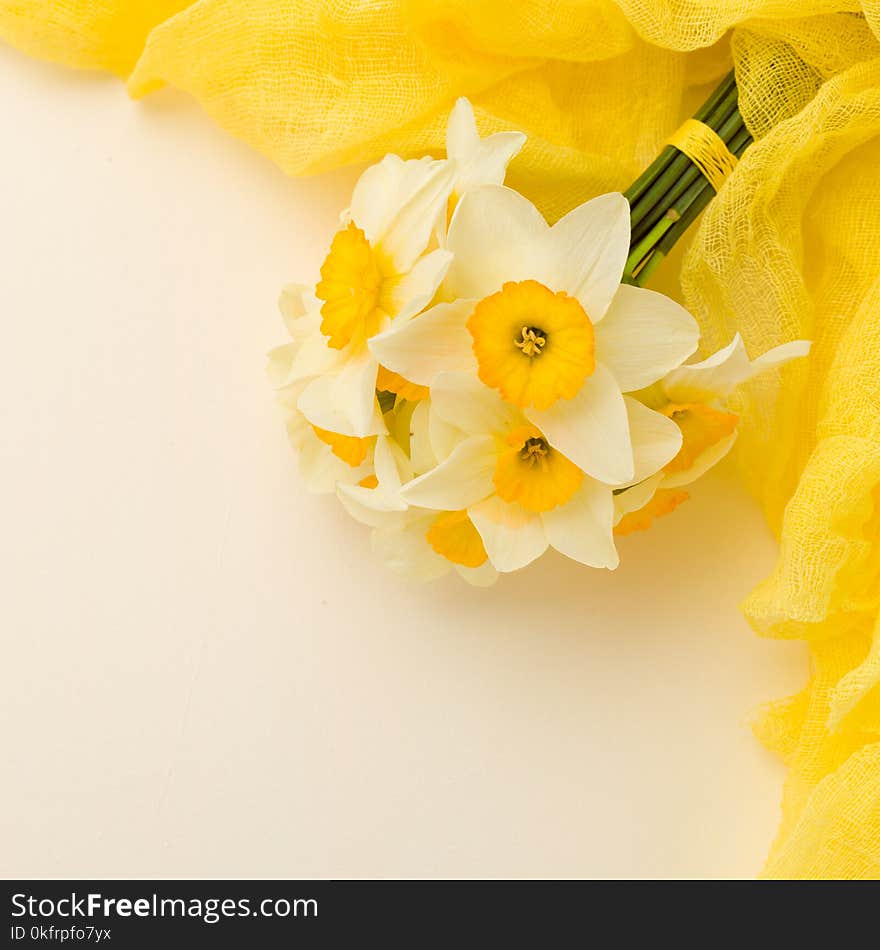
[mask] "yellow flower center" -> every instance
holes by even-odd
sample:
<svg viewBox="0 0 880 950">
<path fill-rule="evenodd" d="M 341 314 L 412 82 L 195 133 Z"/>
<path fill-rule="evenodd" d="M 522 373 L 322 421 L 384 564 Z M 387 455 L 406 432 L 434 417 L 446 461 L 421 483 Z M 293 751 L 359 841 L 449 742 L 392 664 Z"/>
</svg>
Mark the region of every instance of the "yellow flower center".
<svg viewBox="0 0 880 950">
<path fill-rule="evenodd" d="M 434 520 L 427 532 L 426 538 L 434 551 L 454 563 L 473 568 L 481 566 L 488 558 L 481 538 L 465 510 L 442 513 Z"/>
<path fill-rule="evenodd" d="M 682 446 L 678 454 L 664 467 L 664 471 L 671 474 L 687 471 L 705 451 L 733 433 L 739 421 L 735 414 L 726 413 L 701 403 L 692 403 L 682 404 L 670 403 L 659 410 L 677 424 L 681 430 L 683 438 Z"/>
<path fill-rule="evenodd" d="M 572 398 L 595 368 L 595 343 L 593 325 L 578 300 L 562 292 L 555 292 L 534 280 L 505 283 L 500 291 L 480 301 L 468 321 L 481 380 L 487 385 L 498 390 L 505 400 L 523 408 L 546 409 L 561 398 Z"/>
<path fill-rule="evenodd" d="M 319 440 L 330 447 L 334 455 L 353 467 L 357 467 L 363 463 L 370 447 L 376 440 L 375 436 L 364 438 L 346 436 L 323 429 L 313 425 L 312 429 Z"/>
<path fill-rule="evenodd" d="M 316 287 L 316 296 L 323 301 L 321 331 L 328 339 L 328 346 L 340 350 L 353 341 L 363 342 L 380 330 L 382 312 L 379 306 L 383 277 L 380 262 L 363 231 L 352 222 L 347 227 L 337 232 L 332 241 L 330 250 L 321 267 L 321 279 Z"/>
<path fill-rule="evenodd" d="M 536 427 L 525 425 L 512 430 L 505 439 L 510 448 L 499 455 L 493 479 L 497 493 L 503 500 L 520 504 L 529 511 L 537 513 L 548 511 L 569 501 L 581 485 L 583 473 L 572 461 L 550 446 Z"/>
</svg>

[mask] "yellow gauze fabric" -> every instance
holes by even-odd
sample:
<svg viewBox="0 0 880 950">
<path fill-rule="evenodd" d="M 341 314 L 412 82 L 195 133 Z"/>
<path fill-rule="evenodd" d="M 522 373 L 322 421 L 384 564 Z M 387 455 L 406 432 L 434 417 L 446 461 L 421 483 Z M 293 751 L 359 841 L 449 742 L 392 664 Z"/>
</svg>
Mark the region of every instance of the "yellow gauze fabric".
<svg viewBox="0 0 880 950">
<path fill-rule="evenodd" d="M 29 53 L 75 66 L 108 69 L 126 76 L 134 97 L 168 83 L 195 96 L 218 123 L 296 175 L 378 158 L 388 150 L 406 155 L 442 151 L 445 117 L 456 95 L 471 97 L 483 132 L 516 127 L 529 133 L 529 144 L 511 168 L 511 183 L 527 193 L 552 218 L 595 193 L 626 186 L 734 62 L 744 117 L 757 139 L 707 210 L 684 256 L 667 265 L 664 290 L 678 285 L 702 325 L 705 351 L 715 350 L 739 330 L 753 355 L 797 336 L 816 340 L 812 357 L 787 366 L 784 377 L 763 378 L 740 392 L 742 468 L 781 541 L 776 570 L 745 602 L 745 612 L 759 634 L 808 640 L 813 658 L 813 678 L 801 694 L 767 708 L 755 729 L 789 764 L 782 824 L 764 873 L 767 877 L 880 878 L 880 0 L 426 0 L 164 0 L 0 0 L 0 35 Z"/>
</svg>

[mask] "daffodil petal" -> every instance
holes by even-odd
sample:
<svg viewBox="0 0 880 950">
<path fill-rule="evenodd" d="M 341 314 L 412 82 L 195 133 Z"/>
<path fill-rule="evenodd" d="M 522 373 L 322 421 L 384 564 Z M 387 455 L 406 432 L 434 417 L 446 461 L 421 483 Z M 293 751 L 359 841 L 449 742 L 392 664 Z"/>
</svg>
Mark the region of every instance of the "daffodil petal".
<svg viewBox="0 0 880 950">
<path fill-rule="evenodd" d="M 631 392 L 651 385 L 678 366 L 696 350 L 699 340 L 699 328 L 693 317 L 681 306 L 669 297 L 647 289 L 622 284 L 618 289 L 603 320 L 595 328 L 597 358 L 611 370 L 622 392 Z"/>
<path fill-rule="evenodd" d="M 362 229 L 370 242 L 375 243 L 383 237 L 402 202 L 418 190 L 427 180 L 434 162 L 429 158 L 405 160 L 396 155 L 388 154 L 382 160 L 366 169 L 360 177 L 354 187 L 349 213 L 346 217 Z"/>
<path fill-rule="evenodd" d="M 472 434 L 492 432 L 503 433 L 521 422 L 522 416 L 516 408 L 504 402 L 498 393 L 482 384 L 475 376 L 463 373 L 443 373 L 436 377 L 431 387 L 432 409 L 443 420 L 459 429 Z"/>
<path fill-rule="evenodd" d="M 272 349 L 268 354 L 267 365 L 267 374 L 272 387 L 279 388 L 284 386 L 292 364 L 297 351 L 297 344 L 289 343 Z"/>
<path fill-rule="evenodd" d="M 318 301 L 313 297 L 313 288 L 301 283 L 293 283 L 285 286 L 279 296 L 278 305 L 286 327 L 291 336 L 295 338 L 296 334 L 296 325 L 299 320 L 308 313 L 310 305 L 317 306 Z"/>
<path fill-rule="evenodd" d="M 526 410 L 525 415 L 541 430 L 552 446 L 558 449 L 587 474 L 608 485 L 625 484 L 632 480 L 635 471 L 626 404 L 611 372 L 598 362 L 594 371 L 585 381 L 579 392 L 571 400 L 561 399 L 547 410 Z"/>
<path fill-rule="evenodd" d="M 466 159 L 460 159 L 457 163 L 457 172 L 455 190 L 460 195 L 475 187 L 490 184 L 501 185 L 505 179 L 507 167 L 511 160 L 519 153 L 526 141 L 526 136 L 518 132 L 499 132 L 479 141 L 472 154 Z"/>
<path fill-rule="evenodd" d="M 677 455 L 681 448 L 683 439 L 681 429 L 672 419 L 651 409 L 629 396 L 623 396 L 626 406 L 634 460 L 634 472 L 631 482 L 640 482 L 658 472 Z"/>
<path fill-rule="evenodd" d="M 436 510 L 453 511 L 464 509 L 484 499 L 494 491 L 493 476 L 497 459 L 497 452 L 494 438 L 490 436 L 473 436 L 459 443 L 450 455 L 435 468 L 403 486 L 400 494 L 408 504 Z"/>
<path fill-rule="evenodd" d="M 735 431 L 728 436 L 711 446 L 696 459 L 691 467 L 684 471 L 666 475 L 662 483 L 663 488 L 673 488 L 687 485 L 695 481 L 717 464 L 731 451 L 739 432 Z"/>
<path fill-rule="evenodd" d="M 317 330 L 298 342 L 270 351 L 270 379 L 276 388 L 286 387 L 300 381 L 327 374 L 333 374 L 341 370 L 346 360 L 339 351 L 328 347 L 326 338 Z"/>
<path fill-rule="evenodd" d="M 480 141 L 472 105 L 467 98 L 459 97 L 451 111 L 447 124 L 446 135 L 446 149 L 448 157 L 457 162 L 466 160 L 478 146 Z"/>
<path fill-rule="evenodd" d="M 402 518 L 408 506 L 401 500 L 380 492 L 376 489 L 369 489 L 358 485 L 338 484 L 336 488 L 337 496 L 348 514 L 357 521 L 370 527 L 386 527 L 403 526 Z"/>
<path fill-rule="evenodd" d="M 578 299 L 592 322 L 597 325 L 604 316 L 619 286 L 629 251 L 630 235 L 630 207 L 621 193 L 609 193 L 592 199 L 574 209 L 554 224 L 544 236 L 537 260 L 543 269 L 535 278 L 554 290 L 562 290 Z"/>
<path fill-rule="evenodd" d="M 355 482 L 368 474 L 368 468 L 366 464 L 355 469 L 335 456 L 328 446 L 318 441 L 309 427 L 308 438 L 300 440 L 298 446 L 298 464 L 300 475 L 304 480 L 308 491 L 316 494 L 333 493 L 340 484 Z"/>
<path fill-rule="evenodd" d="M 419 256 L 423 254 L 435 227 L 436 222 L 450 195 L 454 176 L 454 166 L 447 161 L 435 161 L 430 164 L 423 184 L 405 201 L 389 224 L 378 244 L 383 254 L 389 258 L 398 274 L 404 274 L 412 268 Z"/>
<path fill-rule="evenodd" d="M 480 299 L 499 290 L 505 281 L 526 279 L 534 276 L 538 243 L 548 229 L 546 222 L 535 206 L 520 194 L 504 186 L 487 185 L 471 190 L 461 198 L 450 223 L 447 246 L 455 256 L 440 290 L 445 299 L 462 298 Z"/>
<path fill-rule="evenodd" d="M 419 402 L 413 412 L 410 422 L 410 450 L 411 464 L 414 474 L 421 474 L 436 466 L 439 460 L 432 446 L 430 428 L 430 397 Z"/>
<path fill-rule="evenodd" d="M 755 374 L 759 373 L 771 368 L 782 365 L 794 359 L 807 356 L 810 352 L 812 344 L 809 340 L 795 340 L 772 348 L 753 360 L 752 367 Z"/>
<path fill-rule="evenodd" d="M 399 320 L 407 320 L 419 313 L 431 302 L 452 260 L 452 254 L 445 250 L 436 249 L 417 260 L 412 269 L 393 283 L 386 297 L 383 296 L 383 304 L 387 313 Z"/>
<path fill-rule="evenodd" d="M 380 435 L 377 439 L 374 454 L 374 464 L 375 474 L 379 484 L 375 491 L 379 491 L 383 494 L 397 495 L 404 481 L 409 481 L 412 476 L 410 460 L 399 446 L 392 438 Z"/>
<path fill-rule="evenodd" d="M 409 321 L 396 323 L 389 330 L 372 338 L 369 342 L 369 348 L 380 363 L 390 370 L 417 384 L 430 387 L 439 373 L 448 372 L 477 372 L 471 337 L 465 323 L 473 308 L 473 301 L 461 300 L 453 303 L 440 303 Z"/>
<path fill-rule="evenodd" d="M 299 409 L 312 424 L 329 431 L 348 436 L 364 437 L 384 432 L 385 428 L 379 412 L 375 392 L 375 384 L 378 367 L 376 362 L 368 352 L 364 351 L 348 360 L 337 374 L 320 376 L 310 382 L 300 396 L 297 404 Z"/>
<path fill-rule="evenodd" d="M 519 505 L 507 503 L 495 495 L 469 508 L 468 513 L 482 539 L 490 561 L 498 572 L 510 572 L 522 568 L 542 555 L 548 544 L 541 516 L 528 512 Z"/>
<path fill-rule="evenodd" d="M 613 538 L 614 506 L 612 490 L 607 486 L 586 477 L 581 486 L 569 502 L 543 514 L 542 519 L 549 544 L 562 554 L 590 567 L 615 569 L 619 561 Z"/>
<path fill-rule="evenodd" d="M 433 400 L 429 397 L 431 404 L 428 415 L 428 433 L 431 449 L 437 460 L 441 461 L 449 456 L 457 444 L 467 437 L 466 433 L 461 429 L 445 420 L 436 410 L 433 405 Z"/>
<path fill-rule="evenodd" d="M 735 387 L 767 369 L 808 354 L 811 346 L 810 341 L 798 340 L 771 349 L 753 361 L 749 359 L 742 337 L 738 332 L 728 345 L 703 361 L 682 366 L 670 372 L 663 381 L 663 387 L 672 402 L 710 402 L 715 398 L 728 396 Z"/>
<path fill-rule="evenodd" d="M 450 573 L 452 564 L 432 550 L 425 537 L 428 525 L 434 514 L 429 517 L 410 523 L 402 530 L 395 524 L 388 528 L 380 528 L 373 531 L 371 538 L 372 550 L 389 569 L 402 576 L 414 580 L 426 581 L 436 579 Z"/>
</svg>

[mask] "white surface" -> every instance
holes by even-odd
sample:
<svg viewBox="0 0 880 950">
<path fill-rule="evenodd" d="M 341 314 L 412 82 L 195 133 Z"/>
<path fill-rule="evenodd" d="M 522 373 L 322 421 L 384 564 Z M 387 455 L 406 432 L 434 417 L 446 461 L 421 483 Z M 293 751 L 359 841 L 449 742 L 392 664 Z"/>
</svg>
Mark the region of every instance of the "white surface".
<svg viewBox="0 0 880 950">
<path fill-rule="evenodd" d="M 617 574 L 593 573 L 555 556 L 485 593 L 454 580 L 411 589 L 370 560 L 366 530 L 348 520 L 333 500 L 305 495 L 263 372 L 264 352 L 284 338 L 274 301 L 283 282 L 313 276 L 354 175 L 295 182 L 214 127 L 185 97 L 169 92 L 133 105 L 117 82 L 37 64 L 3 47 L 0 51 L 0 107 L 6 134 L 0 162 L 3 321 L 0 574 L 2 578 L 4 803 L 0 871 L 5 876 L 337 876 L 754 876 L 777 824 L 782 768 L 751 736 L 746 718 L 758 703 L 800 687 L 806 671 L 800 646 L 758 641 L 736 606 L 773 563 L 774 545 L 759 513 L 727 469 L 711 477 L 675 516 L 621 545 L 624 564 Z"/>
</svg>

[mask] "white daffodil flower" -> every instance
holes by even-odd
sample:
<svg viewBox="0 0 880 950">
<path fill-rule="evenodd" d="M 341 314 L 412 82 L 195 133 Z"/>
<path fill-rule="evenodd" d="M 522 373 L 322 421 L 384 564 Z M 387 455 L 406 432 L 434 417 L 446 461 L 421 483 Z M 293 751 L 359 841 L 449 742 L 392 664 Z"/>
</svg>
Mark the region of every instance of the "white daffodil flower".
<svg viewBox="0 0 880 950">
<path fill-rule="evenodd" d="M 454 258 L 438 291 L 441 302 L 409 322 L 398 324 L 370 340 L 369 349 L 384 366 L 417 384 L 431 387 L 441 372 L 472 372 L 519 410 L 550 444 L 592 479 L 610 486 L 631 485 L 638 477 L 636 455 L 644 457 L 649 446 L 636 444 L 644 439 L 658 456 L 673 457 L 680 447 L 680 433 L 672 421 L 623 395 L 654 384 L 695 352 L 699 335 L 695 320 L 680 305 L 656 292 L 620 283 L 629 248 L 629 206 L 622 194 L 605 194 L 576 208 L 550 228 L 532 203 L 504 186 L 484 186 L 466 193 L 453 215 L 447 243 Z"/>
<path fill-rule="evenodd" d="M 773 348 L 754 360 L 749 360 L 742 337 L 738 333 L 729 345 L 702 361 L 686 364 L 673 370 L 657 384 L 641 395 L 647 403 L 676 423 L 682 434 L 682 445 L 679 453 L 651 478 L 615 495 L 616 521 L 619 534 L 648 527 L 655 518 L 670 512 L 688 497 L 681 489 L 695 481 L 717 464 L 730 452 L 737 438 L 738 416 L 728 410 L 726 400 L 737 386 L 772 368 L 809 354 L 810 341 L 797 340 Z"/>
<path fill-rule="evenodd" d="M 449 205 L 450 214 L 461 198 L 469 191 L 479 186 L 503 184 L 509 163 L 521 150 L 527 139 L 524 133 L 513 131 L 498 132 L 481 139 L 477 130 L 473 107 L 467 98 L 459 98 L 452 110 L 447 124 L 446 141 L 447 158 L 456 170 Z"/>
<path fill-rule="evenodd" d="M 737 386 L 774 367 L 779 367 L 792 360 L 807 356 L 811 347 L 810 341 L 796 340 L 773 348 L 753 360 L 749 359 L 742 337 L 737 333 L 730 344 L 702 361 L 683 365 L 669 372 L 659 384 L 664 400 L 657 408 L 676 422 L 683 434 L 683 444 L 680 453 L 665 469 L 663 487 L 670 488 L 690 484 L 728 455 L 736 439 L 738 417 L 727 410 L 725 401 Z"/>
<path fill-rule="evenodd" d="M 429 304 L 452 259 L 449 251 L 430 247 L 437 215 L 446 207 L 455 173 L 451 163 L 426 159 L 405 161 L 391 154 L 364 172 L 355 187 L 346 224 L 335 234 L 314 293 L 320 302 L 318 325 L 301 345 L 295 370 L 300 378 L 311 378 L 298 400 L 299 409 L 314 426 L 341 436 L 365 438 L 382 432 L 381 416 L 375 403 L 380 366 L 366 344 L 372 336 L 388 328 L 394 320 L 406 321 Z M 396 385 L 393 379 L 386 384 L 380 377 L 380 389 Z"/>
<path fill-rule="evenodd" d="M 461 433 L 460 440 L 437 466 L 404 485 L 400 493 L 409 505 L 456 514 L 459 529 L 478 537 L 494 567 L 501 572 L 517 570 L 536 559 L 550 546 L 590 567 L 616 568 L 618 559 L 612 535 L 614 515 L 613 489 L 587 475 L 515 407 L 470 374 L 446 373 L 436 377 L 431 392 L 431 414 Z M 681 436 L 671 448 L 656 445 L 638 459 L 640 478 L 649 477 L 677 452 Z M 459 537 L 433 538 L 433 547 L 441 554 L 459 542 Z M 643 407 L 633 413 L 637 425 L 653 412 Z"/>
</svg>

